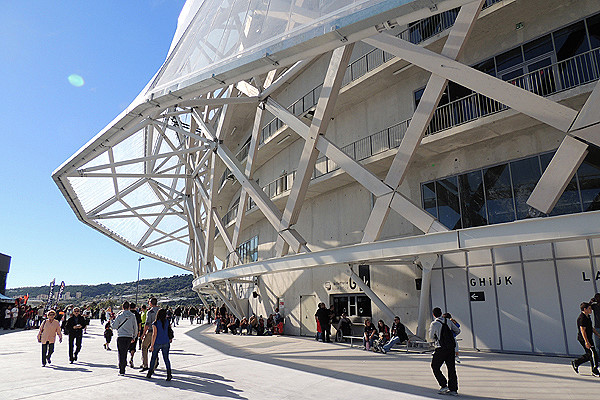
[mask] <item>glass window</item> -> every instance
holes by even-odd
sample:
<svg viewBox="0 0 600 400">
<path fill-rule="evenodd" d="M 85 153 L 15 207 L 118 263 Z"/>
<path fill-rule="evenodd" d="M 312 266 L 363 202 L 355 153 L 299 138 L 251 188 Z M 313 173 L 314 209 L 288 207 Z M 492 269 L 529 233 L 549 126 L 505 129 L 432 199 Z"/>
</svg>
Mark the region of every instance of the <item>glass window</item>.
<svg viewBox="0 0 600 400">
<path fill-rule="evenodd" d="M 333 298 L 332 299 L 336 316 L 341 316 L 343 312 L 344 313 L 349 314 L 348 309 L 348 296 L 332 296 Z"/>
<path fill-rule="evenodd" d="M 490 75 L 495 76 L 496 74 L 496 70 L 494 60 L 494 58 L 490 58 L 473 66 L 473 68 Z"/>
<path fill-rule="evenodd" d="M 459 176 L 460 196 L 463 228 L 485 225 L 488 223 L 487 218 L 487 211 L 485 202 L 483 180 L 481 169 L 476 171 L 465 174 Z"/>
<path fill-rule="evenodd" d="M 549 34 L 525 44 L 523 46 L 524 57 L 526 61 L 531 60 L 544 54 L 549 53 L 553 51 L 553 47 L 551 35 Z"/>
<path fill-rule="evenodd" d="M 429 212 L 433 216 L 436 218 L 438 217 L 436 202 L 435 186 L 435 182 L 431 182 L 422 185 L 422 195 L 423 203 L 425 211 Z"/>
<path fill-rule="evenodd" d="M 584 161 L 577 171 L 583 205 L 583 211 L 591 211 L 600 209 L 600 149 L 590 146 L 589 152 Z"/>
<path fill-rule="evenodd" d="M 581 21 L 553 33 L 558 62 L 574 56 L 586 52 L 589 48 L 585 28 L 583 21 Z"/>
<path fill-rule="evenodd" d="M 245 263 L 254 262 L 258 260 L 258 236 L 255 236 L 250 239 L 239 246 L 237 250 L 241 261 L 241 263 Z"/>
<path fill-rule="evenodd" d="M 510 50 L 497 56 L 496 57 L 496 63 L 497 71 L 501 71 L 515 66 L 522 63 L 523 59 L 520 45 L 519 47 Z"/>
<path fill-rule="evenodd" d="M 582 209 L 577 184 L 577 176 L 575 175 L 567 186 L 557 203 L 549 215 L 553 216 L 581 212 Z M 543 172 L 550 162 L 555 152 L 541 155 L 540 159 Z"/>
<path fill-rule="evenodd" d="M 423 94 L 425 89 L 425 87 L 424 87 L 420 89 L 419 89 L 414 92 L 414 99 L 415 109 L 417 108 Z"/>
<path fill-rule="evenodd" d="M 457 177 L 450 177 L 436 182 L 436 189 L 438 204 L 439 221 L 448 228 L 452 230 L 462 228 L 457 183 Z"/>
<path fill-rule="evenodd" d="M 449 82 L 447 90 L 449 95 L 448 97 L 450 102 L 458 99 L 463 98 L 473 93 L 473 91 L 465 87 L 453 82 Z"/>
<path fill-rule="evenodd" d="M 594 16 L 587 19 L 587 24 L 589 36 L 590 43 L 592 48 L 600 48 L 600 14 Z"/>
<path fill-rule="evenodd" d="M 358 295 L 357 297 L 356 295 L 357 303 L 357 315 L 363 317 L 371 317 L 372 313 L 371 312 L 371 300 L 365 295 Z"/>
<path fill-rule="evenodd" d="M 512 162 L 510 164 L 516 208 L 517 219 L 523 219 L 542 216 L 542 214 L 537 210 L 529 206 L 526 202 L 541 176 L 539 161 L 539 156 L 529 158 Z"/>
<path fill-rule="evenodd" d="M 358 294 L 343 294 L 341 295 L 332 295 L 331 298 L 335 310 L 336 316 L 338 316 L 345 312 L 350 316 L 372 317 L 371 308 L 371 300 L 366 295 Z"/>
<path fill-rule="evenodd" d="M 501 76 L 502 80 L 507 81 L 512 81 L 510 82 L 517 85 L 522 88 L 522 84 L 524 72 L 523 68 L 519 68 Z M 518 78 L 521 77 L 520 79 L 515 79 Z"/>
<path fill-rule="evenodd" d="M 491 224 L 513 221 L 515 219 L 513 199 L 510 178 L 510 171 L 508 163 L 484 169 L 483 171 L 488 211 L 488 219 Z"/>
</svg>

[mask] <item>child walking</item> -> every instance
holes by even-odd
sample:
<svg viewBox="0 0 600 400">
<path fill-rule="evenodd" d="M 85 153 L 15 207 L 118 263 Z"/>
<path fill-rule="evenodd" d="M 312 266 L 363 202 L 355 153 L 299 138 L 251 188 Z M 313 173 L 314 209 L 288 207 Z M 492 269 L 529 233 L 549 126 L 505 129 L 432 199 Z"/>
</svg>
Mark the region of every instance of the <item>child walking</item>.
<svg viewBox="0 0 600 400">
<path fill-rule="evenodd" d="M 110 351 L 111 350 L 109 346 L 110 343 L 113 335 L 113 332 L 110 325 L 110 322 L 107 322 L 105 326 L 104 337 L 105 337 L 106 343 L 104 344 L 104 348 L 108 351 Z"/>
</svg>

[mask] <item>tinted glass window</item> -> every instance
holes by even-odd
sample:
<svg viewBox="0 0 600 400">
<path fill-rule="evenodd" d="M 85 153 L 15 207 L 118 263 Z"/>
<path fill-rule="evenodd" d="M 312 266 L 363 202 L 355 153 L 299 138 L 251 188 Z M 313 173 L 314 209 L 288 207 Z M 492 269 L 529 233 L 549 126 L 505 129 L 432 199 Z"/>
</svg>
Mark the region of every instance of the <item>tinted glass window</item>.
<svg viewBox="0 0 600 400">
<path fill-rule="evenodd" d="M 422 194 L 424 209 L 436 218 L 438 217 L 437 210 L 436 202 L 435 185 L 434 181 L 423 185 L 422 186 Z"/>
<path fill-rule="evenodd" d="M 510 163 L 516 208 L 517 215 L 517 219 L 522 219 L 541 216 L 540 212 L 526 204 L 526 202 L 541 176 L 539 161 L 539 159 L 536 155 L 535 157 L 530 158 L 513 162 Z"/>
<path fill-rule="evenodd" d="M 449 82 L 447 90 L 449 94 L 449 101 L 453 101 L 458 99 L 463 98 L 473 93 L 472 90 L 460 85 L 453 82 Z"/>
<path fill-rule="evenodd" d="M 600 48 L 600 14 L 597 15 L 589 18 L 588 17 L 587 22 L 590 42 L 592 48 Z"/>
<path fill-rule="evenodd" d="M 519 64 L 523 62 L 523 59 L 521 51 L 521 46 L 510 50 L 500 55 L 496 56 L 496 63 L 497 71 L 501 71 L 510 68 Z"/>
<path fill-rule="evenodd" d="M 542 55 L 553 51 L 553 47 L 551 35 L 549 34 L 542 37 L 531 42 L 527 43 L 523 45 L 523 49 L 525 60 L 530 60 Z"/>
<path fill-rule="evenodd" d="M 451 177 L 449 178 L 443 179 L 436 182 L 436 190 L 438 201 L 438 211 L 439 215 L 438 218 L 441 223 L 452 230 L 461 228 L 461 221 L 457 182 L 457 177 Z"/>
<path fill-rule="evenodd" d="M 510 171 L 508 163 L 494 167 L 483 169 L 484 180 L 488 210 L 489 223 L 492 224 L 513 221 L 515 217 L 510 178 Z"/>
<path fill-rule="evenodd" d="M 577 186 L 577 176 L 575 175 L 567 186 L 554 208 L 550 213 L 551 216 L 581 212 L 581 205 L 580 198 Z M 554 154 L 554 153 L 540 155 L 542 170 L 545 170 Z"/>
<path fill-rule="evenodd" d="M 600 210 L 600 149 L 590 146 L 590 150 L 584 161 L 578 170 L 577 174 L 579 181 L 584 211 Z"/>
<path fill-rule="evenodd" d="M 336 316 L 337 315 L 342 315 L 342 313 L 344 313 L 349 314 L 348 305 L 348 297 L 346 296 L 334 296 L 333 299 L 333 303 Z"/>
<path fill-rule="evenodd" d="M 487 218 L 487 211 L 485 202 L 483 180 L 481 169 L 473 172 L 465 174 L 459 176 L 460 194 L 463 228 L 485 225 L 488 223 Z"/>
<path fill-rule="evenodd" d="M 577 23 L 573 24 L 554 33 L 554 38 L 558 62 L 589 50 L 586 34 L 584 23 L 582 21 Z"/>
<path fill-rule="evenodd" d="M 495 65 L 494 60 L 495 59 L 491 58 L 489 59 L 484 61 L 480 63 L 473 66 L 473 68 L 480 71 L 490 75 L 495 76 L 496 75 L 495 70 Z"/>
<path fill-rule="evenodd" d="M 357 316 L 371 317 L 371 300 L 366 296 L 357 296 Z"/>
<path fill-rule="evenodd" d="M 421 89 L 415 91 L 414 94 L 414 99 L 415 109 L 416 109 L 419 103 L 424 92 L 425 88 L 421 88 Z"/>
</svg>

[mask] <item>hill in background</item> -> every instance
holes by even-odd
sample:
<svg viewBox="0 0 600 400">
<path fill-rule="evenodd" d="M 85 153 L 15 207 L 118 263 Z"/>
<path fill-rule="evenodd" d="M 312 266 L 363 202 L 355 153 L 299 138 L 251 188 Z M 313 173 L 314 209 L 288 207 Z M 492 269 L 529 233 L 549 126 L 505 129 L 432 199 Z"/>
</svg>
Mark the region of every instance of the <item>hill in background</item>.
<svg viewBox="0 0 600 400">
<path fill-rule="evenodd" d="M 192 289 L 193 275 L 185 274 L 164 278 L 144 279 L 139 281 L 139 292 L 138 299 L 147 299 L 150 295 L 160 297 L 163 302 L 171 302 L 179 304 L 198 303 L 200 298 Z M 69 285 L 67 281 L 63 292 L 70 292 L 71 299 L 61 299 L 60 303 L 67 303 L 80 304 L 93 302 L 98 303 L 108 300 L 134 299 L 136 292 L 136 281 L 116 284 L 105 283 L 97 285 Z M 30 299 L 37 299 L 48 294 L 49 285 L 35 287 L 24 287 L 5 290 L 8 297 L 16 297 L 29 294 Z M 57 296 L 60 286 L 60 280 L 54 287 L 53 297 Z M 81 292 L 81 298 L 75 298 L 77 292 Z"/>
</svg>

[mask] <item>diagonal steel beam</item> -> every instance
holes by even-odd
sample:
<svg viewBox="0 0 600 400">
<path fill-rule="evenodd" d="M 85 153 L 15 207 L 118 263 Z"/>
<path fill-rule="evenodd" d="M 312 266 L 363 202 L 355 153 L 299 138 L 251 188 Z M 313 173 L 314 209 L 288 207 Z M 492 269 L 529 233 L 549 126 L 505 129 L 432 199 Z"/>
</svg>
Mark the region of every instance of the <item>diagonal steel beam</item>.
<svg viewBox="0 0 600 400">
<path fill-rule="evenodd" d="M 297 222 L 319 152 L 316 146 L 318 137 L 325 134 L 329 125 L 350 57 L 354 47 L 354 43 L 333 50 L 331 57 L 308 135 L 303 148 L 293 184 L 282 217 L 280 231 L 287 230 Z M 289 247 L 278 237 L 276 248 L 278 256 L 286 255 Z"/>
<path fill-rule="evenodd" d="M 261 131 L 262 122 L 264 114 L 264 108 L 260 105 L 256 110 L 249 148 L 244 173 L 249 179 L 253 179 L 254 164 L 258 151 L 259 139 L 259 135 Z M 232 238 L 232 244 L 235 250 L 239 242 L 239 238 L 248 200 L 248 193 L 246 187 L 242 186 L 239 203 L 238 204 L 237 215 Z M 276 68 L 268 73 L 263 86 L 270 87 L 277 72 Z"/>
<path fill-rule="evenodd" d="M 379 34 L 364 40 L 365 43 L 372 45 L 403 59 L 428 71 L 464 86 L 499 102 L 507 106 L 564 132 L 567 131 L 577 116 L 577 111 L 506 82 L 456 61 L 388 34 Z"/>
</svg>

